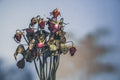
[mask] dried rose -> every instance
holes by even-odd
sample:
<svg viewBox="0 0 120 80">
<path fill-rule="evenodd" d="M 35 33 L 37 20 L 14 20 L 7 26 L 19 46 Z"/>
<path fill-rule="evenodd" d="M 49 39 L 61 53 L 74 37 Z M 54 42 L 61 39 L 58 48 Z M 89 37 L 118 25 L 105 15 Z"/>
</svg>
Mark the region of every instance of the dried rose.
<svg viewBox="0 0 120 80">
<path fill-rule="evenodd" d="M 70 55 L 73 56 L 74 56 L 75 53 L 77 49 L 74 47 L 72 47 L 68 50 L 70 51 Z"/>
</svg>

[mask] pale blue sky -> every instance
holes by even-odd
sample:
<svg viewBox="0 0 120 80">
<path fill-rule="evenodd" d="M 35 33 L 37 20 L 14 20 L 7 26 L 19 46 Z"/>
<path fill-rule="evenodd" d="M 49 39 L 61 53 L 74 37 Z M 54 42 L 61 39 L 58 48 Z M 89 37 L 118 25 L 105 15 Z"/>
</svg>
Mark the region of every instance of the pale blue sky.
<svg viewBox="0 0 120 80">
<path fill-rule="evenodd" d="M 1 46 L 0 53 L 1 57 L 5 59 L 5 61 L 9 64 L 14 64 L 15 62 L 13 56 L 12 56 L 14 51 L 17 46 L 17 45 L 12 38 L 15 32 L 15 30 L 19 28 L 20 29 L 27 27 L 29 23 L 31 18 L 34 16 L 40 15 L 44 17 L 47 16 L 49 16 L 49 12 L 56 8 L 60 9 L 62 17 L 64 17 L 65 21 L 66 22 L 70 23 L 70 24 L 66 26 L 65 30 L 68 32 L 73 32 L 75 35 L 77 39 L 81 37 L 82 37 L 89 32 L 91 32 L 97 28 L 103 26 L 105 26 L 111 29 L 114 34 L 112 35 L 115 36 L 111 39 L 115 39 L 112 41 L 118 42 L 120 41 L 116 38 L 120 35 L 117 34 L 120 34 L 120 0 L 0 0 L 0 24 L 1 28 L 0 30 L 1 38 L 0 42 Z M 77 78 L 76 80 L 78 80 Z"/>
</svg>

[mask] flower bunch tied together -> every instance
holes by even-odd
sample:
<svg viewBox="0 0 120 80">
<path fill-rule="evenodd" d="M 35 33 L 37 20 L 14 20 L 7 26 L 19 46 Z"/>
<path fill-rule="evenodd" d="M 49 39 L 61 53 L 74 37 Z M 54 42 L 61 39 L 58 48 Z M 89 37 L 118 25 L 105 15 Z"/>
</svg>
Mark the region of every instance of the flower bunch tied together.
<svg viewBox="0 0 120 80">
<path fill-rule="evenodd" d="M 69 53 L 73 57 L 76 51 L 76 48 L 73 43 L 72 41 L 67 41 L 66 36 L 66 32 L 64 30 L 65 26 L 69 23 L 65 23 L 64 20 L 64 18 L 61 18 L 61 14 L 59 10 L 57 8 L 50 12 L 50 17 L 48 17 L 44 18 L 39 15 L 31 19 L 29 24 L 27 28 L 23 29 L 17 29 L 15 34 L 14 35 L 14 39 L 17 44 L 18 42 L 18 46 L 14 54 L 15 60 L 17 60 L 17 56 L 18 54 L 22 54 L 23 57 L 17 63 L 17 67 L 21 69 L 23 69 L 25 66 L 25 62 L 30 62 L 30 63 L 34 62 L 35 68 L 37 73 L 40 80 L 55 80 L 55 77 L 56 73 L 59 63 L 60 56 L 61 54 L 65 54 Z M 39 62 L 39 70 L 38 67 L 37 62 Z M 69 42 L 69 46 L 68 44 Z"/>
</svg>

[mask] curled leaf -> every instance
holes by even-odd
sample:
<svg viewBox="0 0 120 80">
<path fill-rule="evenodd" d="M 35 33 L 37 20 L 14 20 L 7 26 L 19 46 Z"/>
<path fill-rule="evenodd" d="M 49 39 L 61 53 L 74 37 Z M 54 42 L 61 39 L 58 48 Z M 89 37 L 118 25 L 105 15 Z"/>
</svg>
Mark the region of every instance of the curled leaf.
<svg viewBox="0 0 120 80">
<path fill-rule="evenodd" d="M 22 59 L 17 62 L 17 67 L 23 69 L 25 65 L 25 63 L 24 59 Z"/>
</svg>

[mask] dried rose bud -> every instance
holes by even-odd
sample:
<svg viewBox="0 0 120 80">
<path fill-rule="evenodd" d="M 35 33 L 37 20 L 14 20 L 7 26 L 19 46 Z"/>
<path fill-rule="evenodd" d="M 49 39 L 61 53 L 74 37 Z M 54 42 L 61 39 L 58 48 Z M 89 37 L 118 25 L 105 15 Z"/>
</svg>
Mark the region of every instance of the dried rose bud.
<svg viewBox="0 0 120 80">
<path fill-rule="evenodd" d="M 53 33 L 57 32 L 60 28 L 61 27 L 57 24 L 55 24 L 52 31 Z"/>
<path fill-rule="evenodd" d="M 57 9 L 56 8 L 53 12 L 53 17 L 55 18 L 59 17 L 57 16 L 60 15 L 60 11 Z"/>
<path fill-rule="evenodd" d="M 74 56 L 75 53 L 77 49 L 74 47 L 72 47 L 68 50 L 70 51 L 70 55 L 73 56 Z"/>
<path fill-rule="evenodd" d="M 39 43 L 38 43 L 37 47 L 39 48 L 43 48 L 44 44 L 45 43 L 41 42 Z"/>
<path fill-rule="evenodd" d="M 45 22 L 42 18 L 39 22 L 39 25 L 41 29 L 44 29 L 45 25 Z"/>
<path fill-rule="evenodd" d="M 15 33 L 14 38 L 16 42 L 20 42 L 22 37 L 22 33 L 19 29 L 17 30 L 16 31 L 16 35 Z"/>
<path fill-rule="evenodd" d="M 16 40 L 20 42 L 22 37 L 22 35 L 20 34 L 16 34 L 15 37 Z"/>
</svg>

